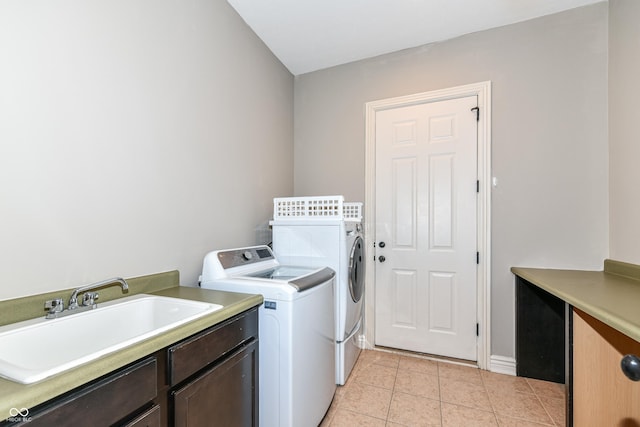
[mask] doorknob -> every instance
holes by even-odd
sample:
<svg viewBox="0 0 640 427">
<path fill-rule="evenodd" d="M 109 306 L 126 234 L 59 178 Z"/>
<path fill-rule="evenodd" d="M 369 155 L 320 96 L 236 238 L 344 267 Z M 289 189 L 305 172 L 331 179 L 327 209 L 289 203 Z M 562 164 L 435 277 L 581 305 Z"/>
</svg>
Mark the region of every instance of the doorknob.
<svg viewBox="0 0 640 427">
<path fill-rule="evenodd" d="M 380 241 L 378 245 L 380 248 L 384 248 L 386 246 L 385 242 L 381 241 L 381 243 Z"/>
<path fill-rule="evenodd" d="M 627 377 L 633 381 L 640 381 L 640 359 L 637 355 L 627 354 L 622 358 L 621 363 L 621 368 L 623 372 Z"/>
<path fill-rule="evenodd" d="M 385 262 L 386 259 L 385 256 L 379 256 L 378 258 L 379 262 Z"/>
</svg>

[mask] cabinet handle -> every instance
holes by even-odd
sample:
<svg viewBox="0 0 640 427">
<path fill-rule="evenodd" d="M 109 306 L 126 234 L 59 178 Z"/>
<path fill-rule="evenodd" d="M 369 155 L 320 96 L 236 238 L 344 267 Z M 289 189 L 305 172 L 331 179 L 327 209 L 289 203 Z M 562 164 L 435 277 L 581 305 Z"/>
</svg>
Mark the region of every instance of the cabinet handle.
<svg viewBox="0 0 640 427">
<path fill-rule="evenodd" d="M 637 355 L 627 354 L 622 358 L 621 363 L 621 368 L 623 372 L 630 380 L 635 381 L 640 381 L 640 359 Z"/>
</svg>

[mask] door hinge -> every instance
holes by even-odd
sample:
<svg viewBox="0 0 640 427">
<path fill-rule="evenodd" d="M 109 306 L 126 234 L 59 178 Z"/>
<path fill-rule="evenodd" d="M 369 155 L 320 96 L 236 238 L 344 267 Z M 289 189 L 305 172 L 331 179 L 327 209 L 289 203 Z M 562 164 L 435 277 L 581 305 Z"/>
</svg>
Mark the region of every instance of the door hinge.
<svg viewBox="0 0 640 427">
<path fill-rule="evenodd" d="M 479 323 L 476 323 L 476 336 L 479 336 Z"/>
<path fill-rule="evenodd" d="M 476 120 L 479 121 L 479 111 L 480 113 L 479 107 L 475 107 L 471 108 L 471 111 L 475 111 L 476 113 Z"/>
<path fill-rule="evenodd" d="M 480 263 L 480 259 L 479 252 L 476 252 L 476 263 L 478 264 Z"/>
<path fill-rule="evenodd" d="M 480 184 L 478 179 L 476 182 L 476 192 L 479 193 L 480 189 Z"/>
</svg>

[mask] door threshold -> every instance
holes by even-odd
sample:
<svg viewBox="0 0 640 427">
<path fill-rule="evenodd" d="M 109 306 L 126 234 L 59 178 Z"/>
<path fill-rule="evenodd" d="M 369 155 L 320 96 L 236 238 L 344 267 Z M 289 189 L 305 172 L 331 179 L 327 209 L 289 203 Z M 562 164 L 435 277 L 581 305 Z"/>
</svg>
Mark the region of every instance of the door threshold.
<svg viewBox="0 0 640 427">
<path fill-rule="evenodd" d="M 405 356 L 435 361 L 440 362 L 448 363 L 475 368 L 479 368 L 477 362 L 468 360 L 449 357 L 417 352 L 406 350 L 380 346 L 375 345 L 373 350 Z"/>
</svg>

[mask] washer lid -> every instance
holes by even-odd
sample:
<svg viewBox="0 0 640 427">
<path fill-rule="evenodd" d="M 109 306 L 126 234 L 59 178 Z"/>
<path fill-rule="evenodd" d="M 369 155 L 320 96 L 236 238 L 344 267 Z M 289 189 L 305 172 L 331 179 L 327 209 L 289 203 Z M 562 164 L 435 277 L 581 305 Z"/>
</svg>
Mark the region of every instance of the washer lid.
<svg viewBox="0 0 640 427">
<path fill-rule="evenodd" d="M 331 269 L 326 267 L 320 269 L 309 267 L 285 266 L 279 266 L 274 268 L 245 275 L 244 278 L 256 278 L 281 281 L 295 288 L 299 293 L 324 283 L 334 278 L 336 273 Z"/>
</svg>

